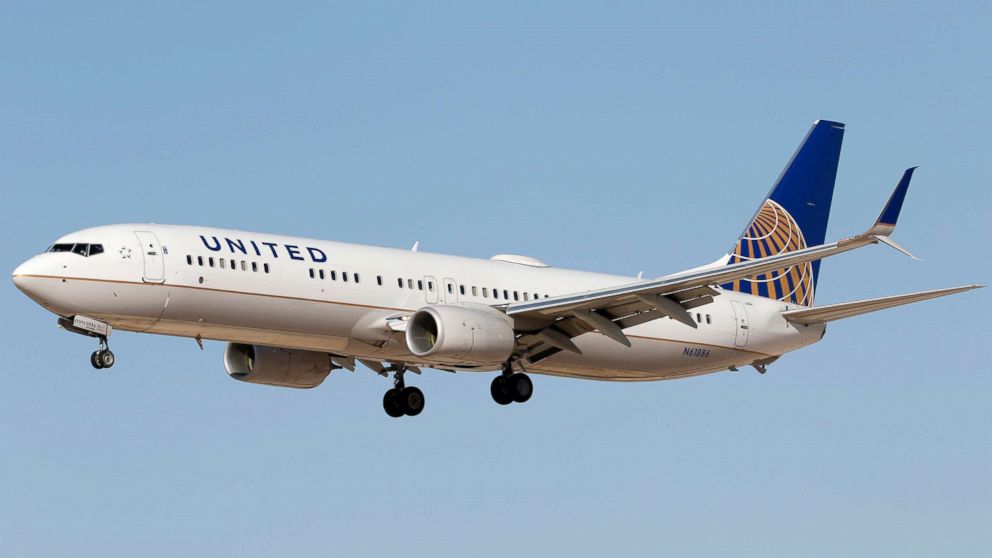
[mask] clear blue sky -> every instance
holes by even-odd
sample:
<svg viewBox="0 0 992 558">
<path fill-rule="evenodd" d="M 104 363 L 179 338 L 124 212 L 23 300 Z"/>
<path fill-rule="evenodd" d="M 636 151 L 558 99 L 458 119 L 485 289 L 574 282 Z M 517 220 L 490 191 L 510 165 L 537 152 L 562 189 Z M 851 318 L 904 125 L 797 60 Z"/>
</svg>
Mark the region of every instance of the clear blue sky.
<svg viewBox="0 0 992 558">
<path fill-rule="evenodd" d="M 713 260 L 731 245 L 814 118 L 848 123 L 828 239 L 858 232 L 872 220 L 905 167 L 919 165 L 895 238 L 927 261 L 917 263 L 879 246 L 825 262 L 816 301 L 824 303 L 992 280 L 990 166 L 992 10 L 987 2 L 877 6 L 854 2 L 799 9 L 787 4 L 758 6 L 542 3 L 322 6 L 95 3 L 7 3 L 0 19 L 0 267 L 9 271 L 66 231 L 112 222 L 195 223 L 404 247 L 485 257 L 501 252 L 530 254 L 561 266 L 656 276 Z M 230 381 L 222 368 L 222 344 L 121 333 L 112 340 L 119 362 L 112 371 L 94 372 L 86 361 L 94 343 L 55 329 L 55 319 L 7 284 L 0 291 L 5 326 L 0 401 L 0 554 L 7 556 L 142 556 L 511 555 L 975 556 L 992 554 L 992 436 L 989 289 L 833 324 L 821 345 L 783 357 L 762 377 L 751 369 L 674 382 L 615 384 L 537 377 L 531 402 L 502 409 L 489 400 L 490 376 L 429 371 L 412 381 L 427 393 L 427 410 L 415 420 L 389 420 L 380 407 L 388 382 L 366 370 L 334 374 L 315 391 L 280 390 Z"/>
</svg>

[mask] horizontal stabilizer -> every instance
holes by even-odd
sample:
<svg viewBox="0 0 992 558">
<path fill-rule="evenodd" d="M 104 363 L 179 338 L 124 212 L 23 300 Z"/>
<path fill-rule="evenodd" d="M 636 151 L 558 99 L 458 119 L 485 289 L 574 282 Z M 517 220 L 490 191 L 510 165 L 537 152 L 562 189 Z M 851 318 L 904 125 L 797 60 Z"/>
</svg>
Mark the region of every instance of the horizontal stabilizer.
<svg viewBox="0 0 992 558">
<path fill-rule="evenodd" d="M 982 287 L 982 285 L 969 285 L 958 287 L 920 292 L 824 306 L 807 309 L 787 311 L 782 314 L 790 322 L 807 325 L 828 322 L 907 304 L 958 293 Z"/>
</svg>

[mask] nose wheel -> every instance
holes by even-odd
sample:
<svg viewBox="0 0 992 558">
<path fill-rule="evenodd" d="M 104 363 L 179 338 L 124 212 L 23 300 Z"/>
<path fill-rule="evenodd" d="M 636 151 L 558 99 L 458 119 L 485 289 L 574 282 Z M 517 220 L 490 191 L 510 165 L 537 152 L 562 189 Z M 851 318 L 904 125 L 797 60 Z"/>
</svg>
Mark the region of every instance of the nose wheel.
<svg viewBox="0 0 992 558">
<path fill-rule="evenodd" d="M 425 404 L 425 397 L 421 390 L 412 386 L 406 387 L 403 376 L 406 370 L 404 367 L 397 367 L 394 372 L 394 387 L 386 392 L 383 398 L 383 408 L 389 417 L 414 416 L 418 415 L 423 411 Z"/>
<path fill-rule="evenodd" d="M 91 354 L 90 361 L 91 365 L 96 369 L 100 369 L 111 368 L 115 362 L 115 355 L 109 348 L 106 338 L 100 338 L 100 348 Z"/>
</svg>

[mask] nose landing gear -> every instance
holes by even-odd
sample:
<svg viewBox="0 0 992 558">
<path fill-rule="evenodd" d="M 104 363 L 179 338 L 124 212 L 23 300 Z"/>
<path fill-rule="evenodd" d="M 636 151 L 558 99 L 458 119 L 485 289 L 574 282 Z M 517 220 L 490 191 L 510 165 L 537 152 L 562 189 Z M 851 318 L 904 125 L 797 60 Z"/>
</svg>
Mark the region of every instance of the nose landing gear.
<svg viewBox="0 0 992 558">
<path fill-rule="evenodd" d="M 99 369 L 111 368 L 115 362 L 115 354 L 109 349 L 108 342 L 106 337 L 100 337 L 100 344 L 99 349 L 91 353 L 90 362 L 94 368 Z"/>
</svg>

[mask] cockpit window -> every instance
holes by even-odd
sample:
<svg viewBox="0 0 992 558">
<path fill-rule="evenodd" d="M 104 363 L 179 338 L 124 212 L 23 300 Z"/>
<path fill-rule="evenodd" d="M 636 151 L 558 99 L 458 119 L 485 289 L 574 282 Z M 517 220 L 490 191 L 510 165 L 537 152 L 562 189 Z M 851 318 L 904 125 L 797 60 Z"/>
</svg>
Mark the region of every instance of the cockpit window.
<svg viewBox="0 0 992 558">
<path fill-rule="evenodd" d="M 88 244 L 82 243 L 70 244 L 66 243 L 64 244 L 55 244 L 49 248 L 48 252 L 71 252 L 85 257 L 92 256 L 103 253 L 105 248 L 100 244 Z"/>
</svg>

